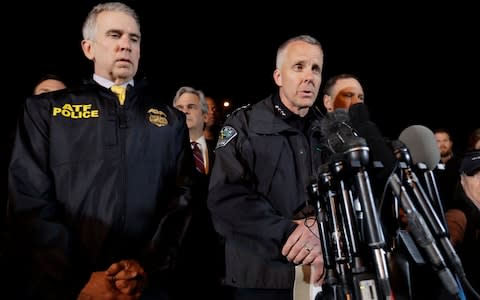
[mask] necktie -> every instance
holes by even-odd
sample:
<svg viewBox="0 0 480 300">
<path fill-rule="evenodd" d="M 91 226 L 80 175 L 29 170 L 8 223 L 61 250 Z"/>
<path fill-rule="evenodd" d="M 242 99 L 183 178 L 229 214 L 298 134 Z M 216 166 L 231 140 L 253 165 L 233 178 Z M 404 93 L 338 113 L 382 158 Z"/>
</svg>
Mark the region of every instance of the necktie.
<svg viewBox="0 0 480 300">
<path fill-rule="evenodd" d="M 116 85 L 112 85 L 110 89 L 117 95 L 120 105 L 123 105 L 125 100 L 126 88 L 127 87 Z"/>
<path fill-rule="evenodd" d="M 199 143 L 195 142 L 191 142 L 192 146 L 194 159 L 196 168 L 199 172 L 203 174 L 205 173 L 205 169 L 204 165 L 203 156 L 202 152 L 199 146 Z"/>
</svg>

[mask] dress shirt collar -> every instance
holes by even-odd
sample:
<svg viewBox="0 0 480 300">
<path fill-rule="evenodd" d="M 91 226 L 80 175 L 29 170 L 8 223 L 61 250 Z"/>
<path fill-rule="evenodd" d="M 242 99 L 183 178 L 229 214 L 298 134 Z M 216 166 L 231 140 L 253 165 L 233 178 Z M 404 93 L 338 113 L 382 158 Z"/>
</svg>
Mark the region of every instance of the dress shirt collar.
<svg viewBox="0 0 480 300">
<path fill-rule="evenodd" d="M 207 148 L 206 140 L 204 135 L 203 135 L 196 140 L 194 141 L 200 144 L 203 155 L 205 158 L 205 155 Z M 193 142 L 192 139 L 191 142 Z"/>
<path fill-rule="evenodd" d="M 110 87 L 116 84 L 113 82 L 100 76 L 96 74 L 93 74 L 93 80 L 99 84 L 100 85 L 108 89 L 112 88 Z M 127 85 L 135 86 L 134 85 L 134 81 L 132 80 L 129 81 L 121 85 L 122 86 L 127 87 Z"/>
</svg>

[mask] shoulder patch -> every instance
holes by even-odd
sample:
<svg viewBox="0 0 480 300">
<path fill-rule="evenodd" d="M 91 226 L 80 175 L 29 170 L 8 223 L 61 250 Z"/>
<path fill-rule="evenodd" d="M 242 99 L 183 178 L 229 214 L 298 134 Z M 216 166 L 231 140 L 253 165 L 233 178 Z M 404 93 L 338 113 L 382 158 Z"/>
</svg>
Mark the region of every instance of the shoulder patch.
<svg viewBox="0 0 480 300">
<path fill-rule="evenodd" d="M 237 132 L 233 127 L 229 126 L 225 126 L 220 130 L 219 135 L 219 137 L 217 142 L 216 149 L 217 149 L 226 145 L 237 135 Z"/>
</svg>

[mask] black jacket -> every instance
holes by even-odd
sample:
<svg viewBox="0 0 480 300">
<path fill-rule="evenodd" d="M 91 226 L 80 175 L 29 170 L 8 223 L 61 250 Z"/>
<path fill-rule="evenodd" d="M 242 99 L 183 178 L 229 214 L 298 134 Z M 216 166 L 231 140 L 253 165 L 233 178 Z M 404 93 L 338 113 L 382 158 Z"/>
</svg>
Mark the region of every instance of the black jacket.
<svg viewBox="0 0 480 300">
<path fill-rule="evenodd" d="M 12 217 L 18 251 L 27 251 L 21 257 L 32 280 L 27 282 L 30 293 L 38 298 L 51 294 L 58 299 L 68 299 L 61 292 L 77 295 L 93 271 L 102 271 L 122 259 L 137 259 L 151 276 L 157 271 L 170 268 L 185 228 L 191 195 L 193 163 L 184 113 L 164 104 L 150 93 L 144 81 L 128 88 L 124 107 L 119 105 L 115 95 L 109 90 L 92 82 L 75 89 L 69 89 L 28 98 L 19 123 L 9 171 L 9 188 L 11 195 Z"/>
<path fill-rule="evenodd" d="M 307 188 L 310 179 L 316 176 L 315 172 L 322 162 L 320 121 L 311 118 L 307 135 L 292 127 L 275 114 L 271 96 L 252 106 L 245 107 L 233 113 L 224 123 L 216 149 L 215 162 L 211 175 L 209 188 L 208 203 L 216 230 L 226 239 L 226 284 L 246 288 L 292 288 L 294 281 L 294 265 L 286 260 L 281 251 L 284 243 L 295 226 L 291 219 L 301 218 L 303 209 L 309 199 Z"/>
<path fill-rule="evenodd" d="M 461 259 L 467 278 L 477 293 L 480 292 L 480 277 L 479 273 L 480 263 L 477 255 L 480 253 L 480 210 L 466 194 L 460 184 L 460 182 L 456 191 L 455 200 L 455 207 L 463 211 L 466 217 L 467 222 L 464 234 L 464 238 L 457 247 L 458 254 Z"/>
</svg>

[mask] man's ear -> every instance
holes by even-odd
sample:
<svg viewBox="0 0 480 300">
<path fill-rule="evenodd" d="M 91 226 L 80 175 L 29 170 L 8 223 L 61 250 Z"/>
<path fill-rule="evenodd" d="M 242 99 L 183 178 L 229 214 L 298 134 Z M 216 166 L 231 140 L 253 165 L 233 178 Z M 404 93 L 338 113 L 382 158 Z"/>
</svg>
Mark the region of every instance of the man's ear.
<svg viewBox="0 0 480 300">
<path fill-rule="evenodd" d="M 332 112 L 334 110 L 333 106 L 333 102 L 332 97 L 326 94 L 323 97 L 323 102 L 324 106 L 328 112 Z"/>
<path fill-rule="evenodd" d="M 273 77 L 275 82 L 277 86 L 281 87 L 283 84 L 282 85 L 282 80 L 281 75 L 279 69 L 275 69 L 274 74 L 273 72 Z"/>
<path fill-rule="evenodd" d="M 81 45 L 83 51 L 85 56 L 90 60 L 94 60 L 95 55 L 94 54 L 94 49 L 92 45 L 92 41 L 90 40 L 82 40 Z"/>
</svg>

